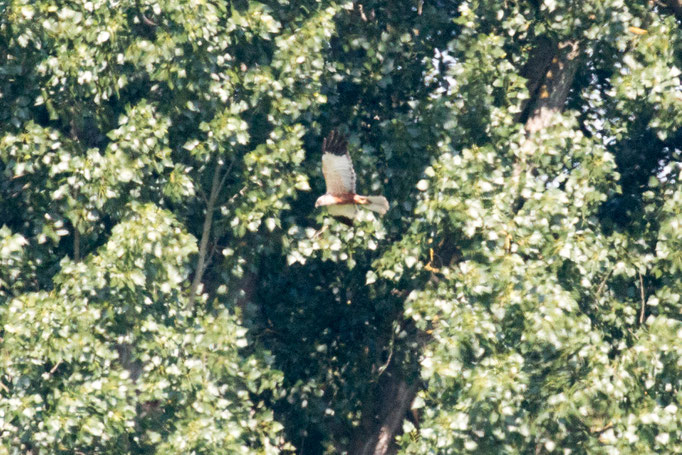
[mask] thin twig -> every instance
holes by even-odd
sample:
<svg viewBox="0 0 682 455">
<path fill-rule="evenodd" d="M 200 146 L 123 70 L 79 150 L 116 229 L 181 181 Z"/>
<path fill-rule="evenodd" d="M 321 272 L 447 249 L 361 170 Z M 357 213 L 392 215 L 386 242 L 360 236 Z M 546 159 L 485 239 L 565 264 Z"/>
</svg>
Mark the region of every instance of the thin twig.
<svg viewBox="0 0 682 455">
<path fill-rule="evenodd" d="M 235 159 L 233 159 L 224 174 L 219 184 L 219 188 L 222 188 L 234 165 L 236 161 L 236 157 Z"/>
<path fill-rule="evenodd" d="M 313 234 L 311 238 L 314 239 L 318 238 L 319 236 L 327 230 L 328 226 L 328 225 L 324 224 L 322 228 L 318 230 Z"/>
<path fill-rule="evenodd" d="M 228 204 L 233 202 L 237 197 L 243 195 L 243 194 L 247 187 L 247 185 L 244 185 L 241 189 L 230 197 L 230 198 L 227 202 Z"/>
<path fill-rule="evenodd" d="M 198 193 L 201 198 L 206 205 L 208 205 L 208 199 L 205 193 L 201 187 L 198 187 Z"/>
<path fill-rule="evenodd" d="M 378 369 L 378 373 L 377 378 L 379 378 L 385 371 L 391 362 L 394 349 L 394 346 L 395 332 L 393 332 L 391 338 L 389 345 L 389 354 L 387 358 L 387 360 L 384 365 L 383 365 Z"/>
<path fill-rule="evenodd" d="M 49 372 L 50 375 L 54 374 L 54 373 L 61 364 L 62 363 L 62 359 L 60 359 L 51 369 Z"/>
<path fill-rule="evenodd" d="M 210 252 L 206 261 L 206 268 L 208 268 L 212 262 L 214 256 L 219 247 L 217 241 L 212 244 L 211 248 L 211 252 Z"/>
<path fill-rule="evenodd" d="M 591 433 L 596 434 L 600 434 L 613 427 L 614 426 L 613 423 L 609 423 L 603 427 L 599 428 L 591 428 L 590 431 Z"/>
<path fill-rule="evenodd" d="M 148 18 L 143 14 L 141 13 L 142 20 L 145 24 L 149 26 L 155 27 L 159 24 L 157 24 Z"/>
<path fill-rule="evenodd" d="M 4 383 L 0 381 L 0 388 L 6 392 L 9 393 L 10 391 Z"/>
<path fill-rule="evenodd" d="M 641 306 L 641 308 L 639 320 L 640 325 L 643 324 L 645 315 L 646 303 L 645 293 L 643 279 L 642 274 L 638 272 L 640 284 Z"/>
<path fill-rule="evenodd" d="M 597 290 L 595 296 L 598 298 L 600 296 L 603 289 L 608 279 L 611 275 L 615 267 L 614 265 L 609 271 L 600 284 Z"/>
</svg>

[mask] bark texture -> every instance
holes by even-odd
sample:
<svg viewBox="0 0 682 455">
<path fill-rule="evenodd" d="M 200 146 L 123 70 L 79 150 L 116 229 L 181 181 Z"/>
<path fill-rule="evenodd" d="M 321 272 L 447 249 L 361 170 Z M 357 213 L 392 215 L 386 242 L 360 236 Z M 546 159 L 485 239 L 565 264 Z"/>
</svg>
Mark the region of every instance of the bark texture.
<svg viewBox="0 0 682 455">
<path fill-rule="evenodd" d="M 579 64 L 579 49 L 577 41 L 565 41 L 556 46 L 554 54 L 539 83 L 526 124 L 526 129 L 530 134 L 539 131 L 551 125 L 553 114 L 557 113 L 562 111 Z M 545 44 L 542 44 L 542 54 L 546 56 Z M 544 57 L 541 63 L 544 64 Z"/>
<path fill-rule="evenodd" d="M 418 390 L 418 385 L 416 381 L 408 381 L 398 366 L 390 365 L 380 378 L 374 392 L 375 396 L 371 398 L 363 413 L 362 422 L 350 447 L 349 453 L 353 455 L 385 455 L 394 454 L 397 448 L 394 442 L 395 437 L 401 429 L 403 420 L 409 410 Z"/>
</svg>

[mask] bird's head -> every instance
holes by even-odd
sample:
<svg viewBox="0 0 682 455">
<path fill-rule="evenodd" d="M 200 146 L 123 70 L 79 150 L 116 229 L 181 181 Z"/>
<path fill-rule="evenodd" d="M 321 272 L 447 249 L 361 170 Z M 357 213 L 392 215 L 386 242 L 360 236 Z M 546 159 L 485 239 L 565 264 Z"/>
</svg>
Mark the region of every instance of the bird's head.
<svg viewBox="0 0 682 455">
<path fill-rule="evenodd" d="M 319 208 L 318 207 L 331 205 L 335 203 L 335 200 L 332 195 L 328 194 L 324 194 L 317 199 L 315 203 L 315 208 Z"/>
</svg>

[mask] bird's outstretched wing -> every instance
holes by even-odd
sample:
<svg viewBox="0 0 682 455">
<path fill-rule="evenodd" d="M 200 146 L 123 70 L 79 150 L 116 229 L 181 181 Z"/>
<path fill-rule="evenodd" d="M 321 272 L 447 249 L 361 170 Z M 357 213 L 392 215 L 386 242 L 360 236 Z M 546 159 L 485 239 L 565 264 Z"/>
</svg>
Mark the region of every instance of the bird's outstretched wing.
<svg viewBox="0 0 682 455">
<path fill-rule="evenodd" d="M 355 182 L 356 178 L 351 158 L 347 150 L 347 141 L 344 136 L 333 130 L 323 141 L 322 168 L 325 180 L 327 193 L 335 195 L 351 194 L 355 193 Z"/>
</svg>

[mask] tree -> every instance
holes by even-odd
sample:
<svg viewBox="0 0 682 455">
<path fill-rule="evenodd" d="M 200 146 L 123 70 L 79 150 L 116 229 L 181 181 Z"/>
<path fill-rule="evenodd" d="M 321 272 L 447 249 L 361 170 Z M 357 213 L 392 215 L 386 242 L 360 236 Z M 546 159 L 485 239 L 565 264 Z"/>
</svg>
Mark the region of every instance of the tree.
<svg viewBox="0 0 682 455">
<path fill-rule="evenodd" d="M 612 0 L 581 3 L 464 1 L 364 2 L 273 1 L 179 2 L 62 3 L 11 1 L 0 3 L 0 316 L 0 453 L 524 453 L 673 453 L 681 450 L 680 349 L 682 113 L 679 72 L 682 45 L 678 3 Z M 383 219 L 365 212 L 351 229 L 312 207 L 323 188 L 319 151 L 323 136 L 334 127 L 348 136 L 360 188 L 384 193 L 393 207 Z"/>
</svg>

